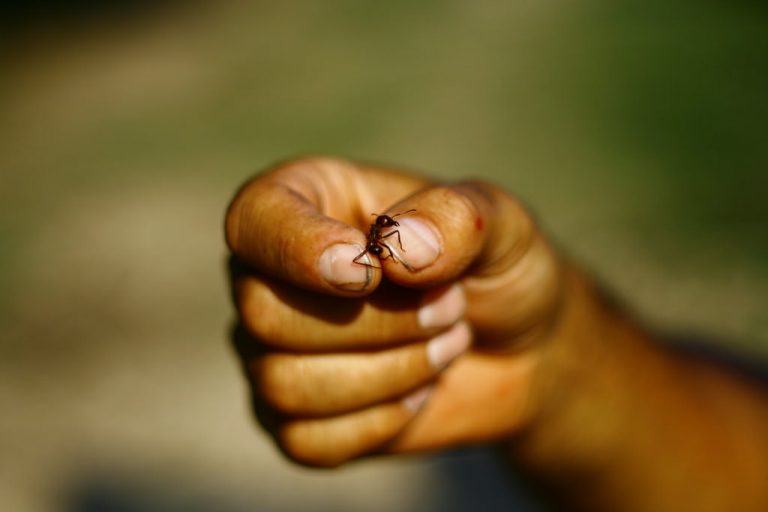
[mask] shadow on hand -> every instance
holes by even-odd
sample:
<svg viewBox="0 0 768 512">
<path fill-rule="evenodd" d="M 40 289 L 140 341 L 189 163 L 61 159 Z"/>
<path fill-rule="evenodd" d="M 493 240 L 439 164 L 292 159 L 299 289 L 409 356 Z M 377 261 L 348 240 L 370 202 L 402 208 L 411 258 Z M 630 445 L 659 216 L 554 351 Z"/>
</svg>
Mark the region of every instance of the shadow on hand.
<svg viewBox="0 0 768 512">
<path fill-rule="evenodd" d="M 243 374 L 249 386 L 251 409 L 260 426 L 274 438 L 281 423 L 282 417 L 276 410 L 268 405 L 257 391 L 257 387 L 250 369 L 250 365 L 254 359 L 268 352 L 266 346 L 251 336 L 240 322 L 236 321 L 230 328 L 230 337 L 231 343 L 238 356 Z"/>
<path fill-rule="evenodd" d="M 352 298 L 338 297 L 307 290 L 302 290 L 288 284 L 261 274 L 239 261 L 234 256 L 230 256 L 228 263 L 231 297 L 234 305 L 239 311 L 237 283 L 240 279 L 249 276 L 255 276 L 266 285 L 277 299 L 286 306 L 309 316 L 338 325 L 345 325 L 351 323 L 358 317 L 367 302 L 379 310 L 392 312 L 418 309 L 423 293 L 397 286 L 383 279 L 379 286 L 371 295 L 361 298 Z"/>
<path fill-rule="evenodd" d="M 692 333 L 668 333 L 660 335 L 664 339 L 669 340 L 671 348 L 683 356 L 726 368 L 739 376 L 768 389 L 768 361 L 743 352 L 734 350 L 729 344 L 722 340 L 718 340 L 708 336 Z"/>
</svg>

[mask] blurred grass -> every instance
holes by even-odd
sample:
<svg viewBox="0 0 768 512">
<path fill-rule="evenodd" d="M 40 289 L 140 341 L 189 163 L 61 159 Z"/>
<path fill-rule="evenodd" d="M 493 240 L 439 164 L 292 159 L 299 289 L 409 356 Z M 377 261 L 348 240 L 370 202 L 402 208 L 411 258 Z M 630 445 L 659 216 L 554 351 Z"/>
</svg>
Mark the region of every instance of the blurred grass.
<svg viewBox="0 0 768 512">
<path fill-rule="evenodd" d="M 759 3 L 739 2 L 728 6 L 715 2 L 662 2 L 639 4 L 605 9 L 612 21 L 602 25 L 606 40 L 611 41 L 601 53 L 602 68 L 613 73 L 613 94 L 606 94 L 605 131 L 598 134 L 620 149 L 655 155 L 660 164 L 649 169 L 647 179 L 671 187 L 672 192 L 661 206 L 661 213 L 674 222 L 672 229 L 694 237 L 734 237 L 749 246 L 761 264 L 766 263 L 768 237 L 765 229 L 768 218 L 765 191 L 768 184 L 768 133 L 765 129 L 765 120 L 768 116 L 768 67 L 762 64 L 768 45 L 768 9 Z"/>
<path fill-rule="evenodd" d="M 205 406 L 245 421 L 243 412 L 222 399 L 240 379 L 222 347 L 228 306 L 223 282 L 221 220 L 227 200 L 241 180 L 274 161 L 306 152 L 334 154 L 416 168 L 444 180 L 478 176 L 499 182 L 526 200 L 561 246 L 596 273 L 650 321 L 674 328 L 706 331 L 751 354 L 768 354 L 768 205 L 768 143 L 765 122 L 768 117 L 768 8 L 761 2 L 563 1 L 510 3 L 486 0 L 368 3 L 337 0 L 320 3 L 164 3 L 105 14 L 34 20 L 4 34 L 0 62 L 0 311 L 5 399 L 21 411 L 6 442 L 22 437 L 30 418 L 61 423 L 55 412 L 70 405 L 80 413 L 66 422 L 67 442 L 50 440 L 15 479 L 20 497 L 31 481 L 45 481 L 43 452 L 69 456 L 84 435 L 110 447 L 116 439 L 139 452 L 151 434 L 142 423 L 148 417 L 173 424 L 176 400 L 185 396 L 174 376 L 191 372 L 203 401 L 182 410 L 192 422 Z M 227 449 L 208 444 L 204 427 L 187 426 L 187 438 L 162 440 L 157 454 L 173 452 L 193 468 L 254 434 L 235 436 Z M 196 462 L 177 454 L 193 445 L 205 454 Z M 124 429 L 93 420 L 111 414 L 125 422 Z M 115 409 L 115 397 L 130 404 L 131 416 Z M 133 398 L 136 374 L 147 381 Z M 154 387 L 167 389 L 167 396 L 155 396 Z"/>
</svg>

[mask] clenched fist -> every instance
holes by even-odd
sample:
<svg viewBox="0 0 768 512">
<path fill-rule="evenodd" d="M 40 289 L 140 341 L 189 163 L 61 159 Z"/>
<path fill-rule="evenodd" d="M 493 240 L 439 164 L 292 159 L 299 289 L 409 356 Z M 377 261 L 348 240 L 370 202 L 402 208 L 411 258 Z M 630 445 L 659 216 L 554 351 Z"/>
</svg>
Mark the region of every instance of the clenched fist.
<svg viewBox="0 0 768 512">
<path fill-rule="evenodd" d="M 251 338 L 241 337 L 241 345 L 256 344 L 264 348 L 246 363 L 260 402 L 278 413 L 272 429 L 277 441 L 292 458 L 312 465 L 334 465 L 373 451 L 412 451 L 501 438 L 521 428 L 534 412 L 532 386 L 542 344 L 555 325 L 563 305 L 564 271 L 521 203 L 494 186 L 473 181 L 445 187 L 405 173 L 326 158 L 310 158 L 287 163 L 256 177 L 241 189 L 229 208 L 226 223 L 227 243 L 241 265 L 233 284 L 242 326 Z M 381 228 L 380 257 L 366 250 L 368 228 L 376 219 L 371 213 L 395 215 L 398 225 Z"/>
</svg>

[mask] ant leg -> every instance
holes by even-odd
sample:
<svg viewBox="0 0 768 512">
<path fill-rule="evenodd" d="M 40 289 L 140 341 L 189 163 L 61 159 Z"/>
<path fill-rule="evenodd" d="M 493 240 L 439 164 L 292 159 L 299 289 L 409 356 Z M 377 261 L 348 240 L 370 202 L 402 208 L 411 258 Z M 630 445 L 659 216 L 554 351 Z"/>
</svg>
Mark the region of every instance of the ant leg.
<svg viewBox="0 0 768 512">
<path fill-rule="evenodd" d="M 383 241 L 379 240 L 379 244 L 387 249 L 388 253 L 386 257 L 380 257 L 381 261 L 385 260 L 391 257 L 394 263 L 401 263 L 411 272 L 416 272 L 416 269 L 411 266 L 406 260 L 402 260 L 398 259 L 398 255 L 392 249 L 390 245 Z"/>
<path fill-rule="evenodd" d="M 394 263 L 398 263 L 399 261 L 397 258 L 389 245 L 381 241 L 378 242 L 387 249 L 387 255 L 379 260 L 383 261 L 390 258 L 392 259 Z"/>
<path fill-rule="evenodd" d="M 401 241 L 399 230 L 396 230 L 380 237 L 380 239 L 386 238 L 396 234 L 398 240 L 398 244 L 400 248 L 403 252 L 407 252 L 406 251 L 403 247 Z"/>
<path fill-rule="evenodd" d="M 358 261 L 359 259 L 369 252 L 367 248 L 359 254 L 353 259 L 353 263 L 373 268 L 382 268 L 366 262 L 362 262 Z"/>
</svg>

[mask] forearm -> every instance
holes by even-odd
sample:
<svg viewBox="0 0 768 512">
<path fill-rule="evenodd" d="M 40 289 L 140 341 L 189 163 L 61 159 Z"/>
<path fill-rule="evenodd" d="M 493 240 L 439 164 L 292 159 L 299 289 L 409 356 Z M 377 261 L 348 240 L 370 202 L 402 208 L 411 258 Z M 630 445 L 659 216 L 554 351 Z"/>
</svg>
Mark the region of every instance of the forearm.
<svg viewBox="0 0 768 512">
<path fill-rule="evenodd" d="M 574 272 L 569 278 L 567 297 L 558 323 L 549 342 L 543 345 L 535 389 L 536 414 L 527 427 L 509 446 L 513 457 L 554 491 L 572 508 L 580 506 L 589 510 L 657 511 L 672 510 L 768 510 L 768 399 L 765 390 L 722 367 L 683 357 L 653 340 L 622 312 L 606 303 L 588 282 Z"/>
</svg>

